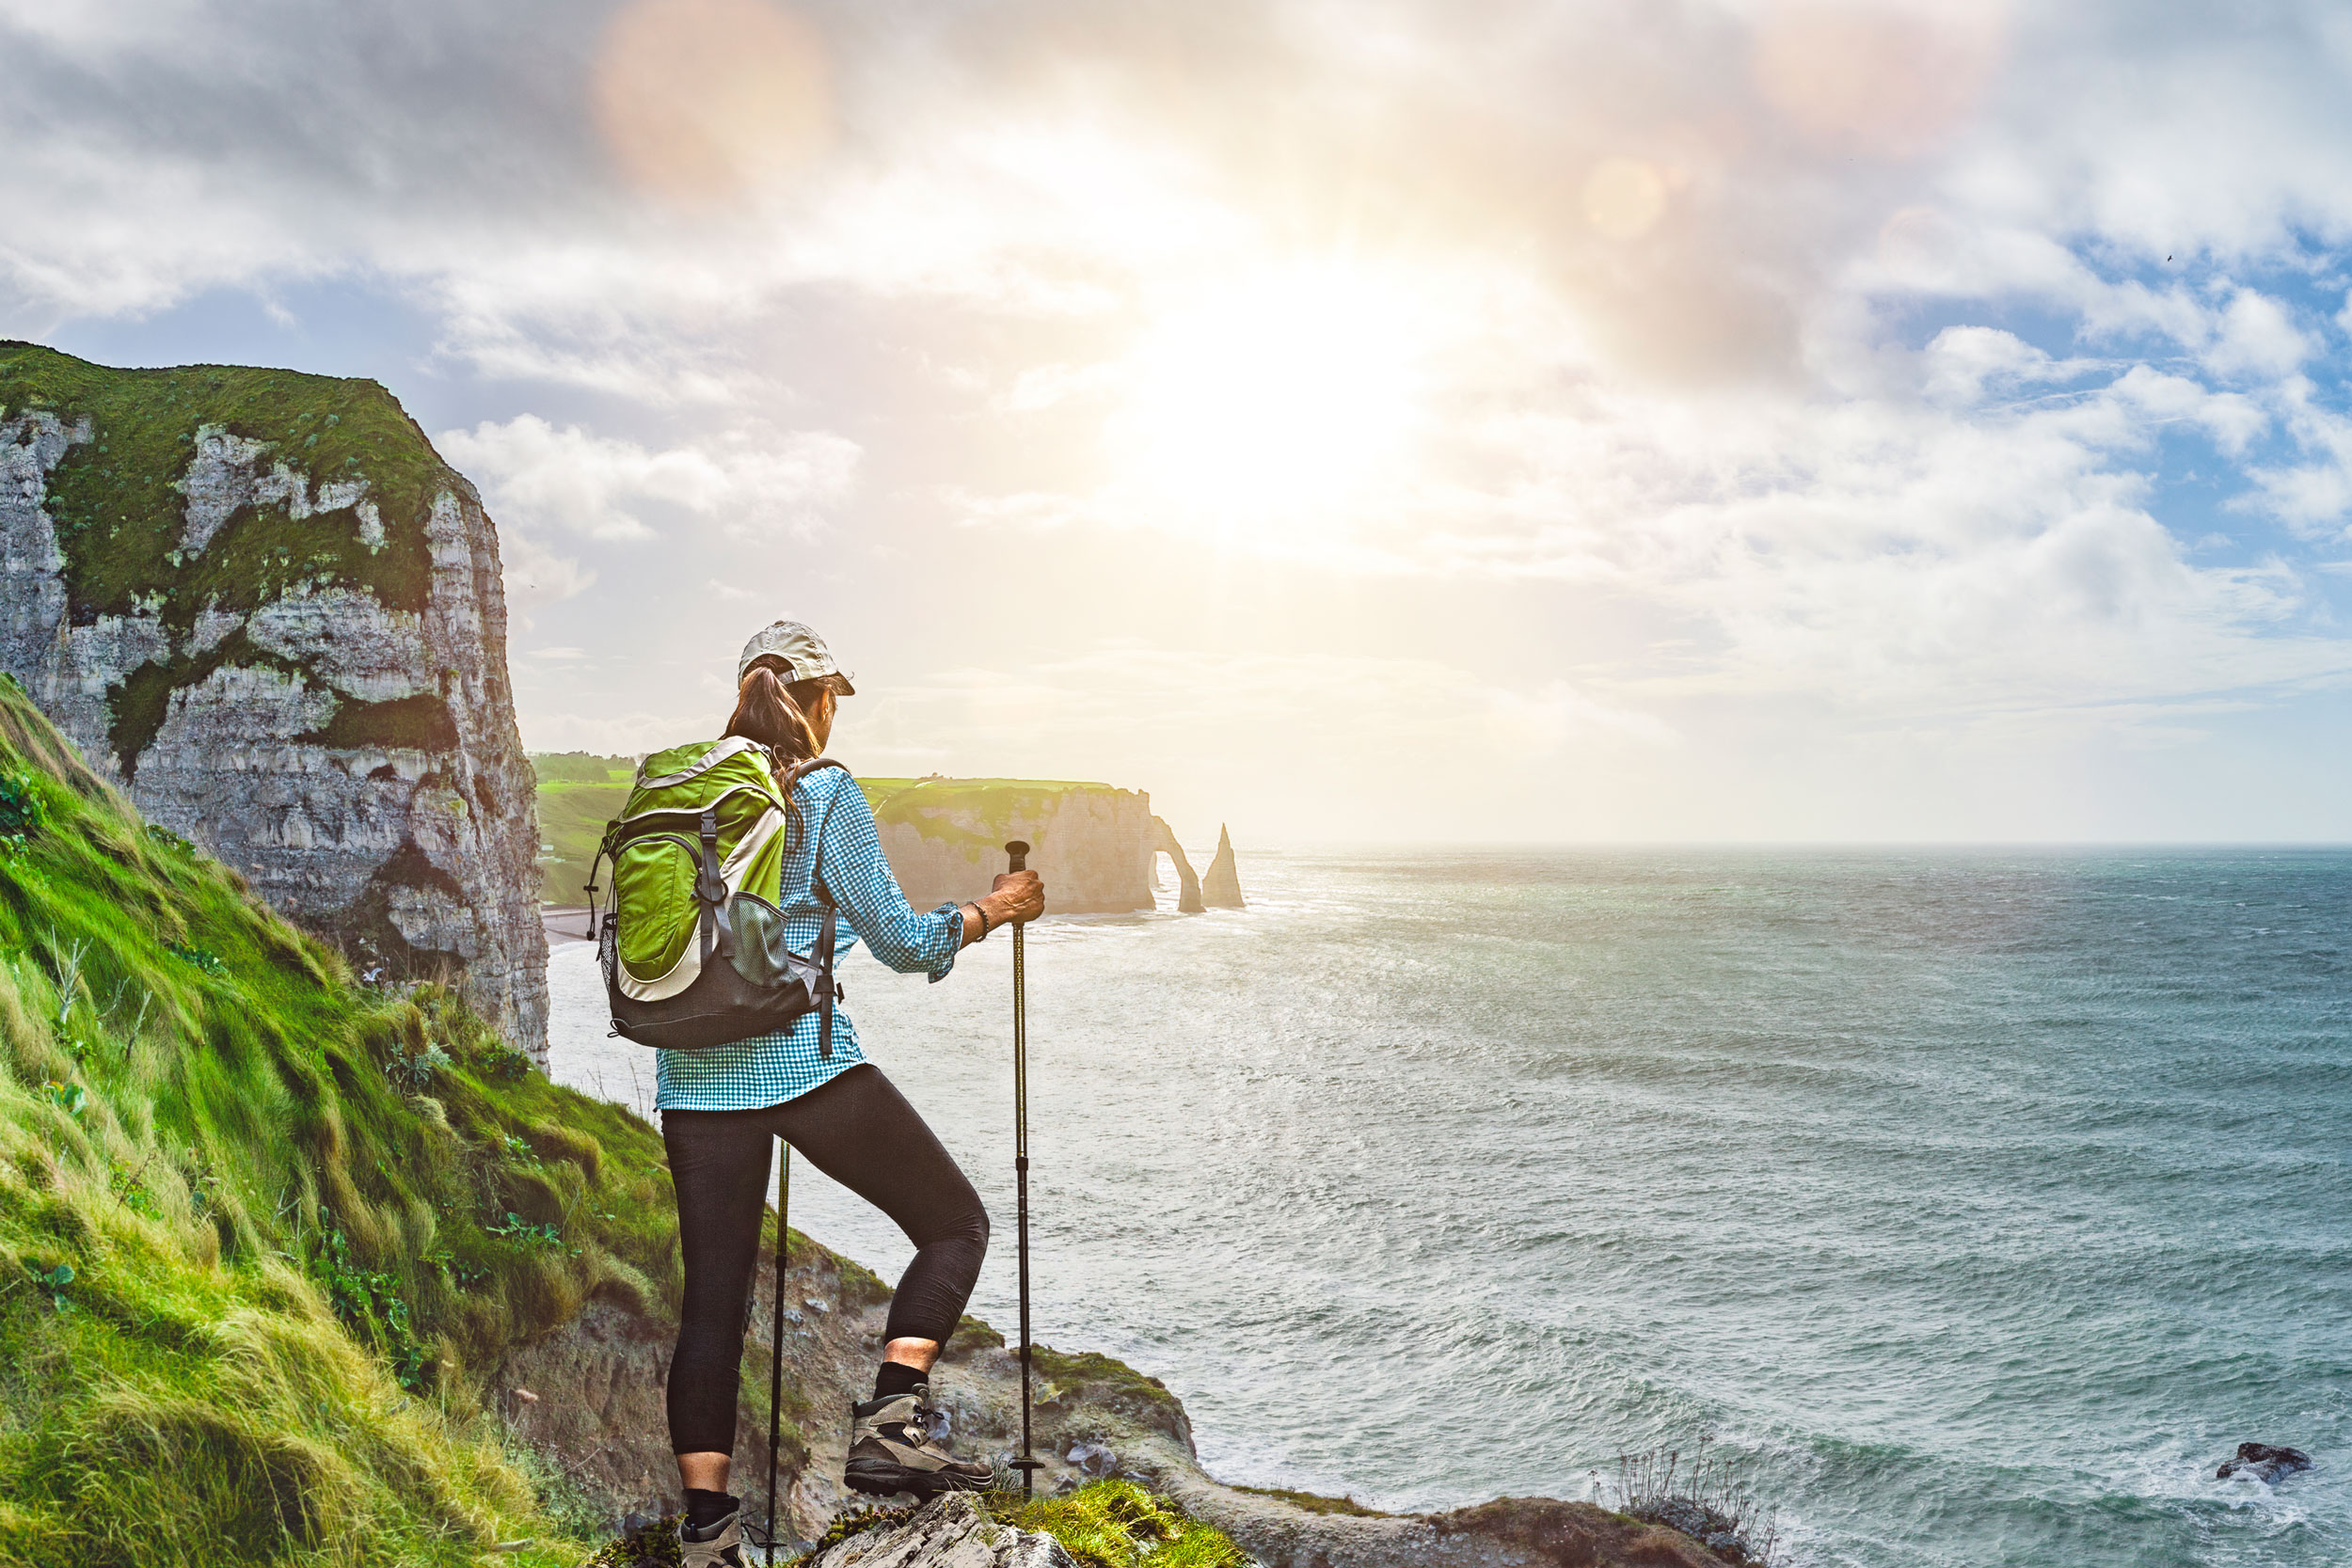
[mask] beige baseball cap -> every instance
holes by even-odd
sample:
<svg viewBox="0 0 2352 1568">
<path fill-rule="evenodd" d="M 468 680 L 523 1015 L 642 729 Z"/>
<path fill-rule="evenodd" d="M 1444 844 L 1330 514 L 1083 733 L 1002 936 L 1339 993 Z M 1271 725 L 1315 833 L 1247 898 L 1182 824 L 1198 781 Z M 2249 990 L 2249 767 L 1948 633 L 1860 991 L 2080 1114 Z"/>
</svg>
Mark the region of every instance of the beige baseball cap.
<svg viewBox="0 0 2352 1568">
<path fill-rule="evenodd" d="M 797 621 L 778 620 L 754 636 L 743 648 L 738 666 L 739 686 L 755 661 L 772 660 L 782 668 L 787 684 L 822 679 L 830 689 L 840 695 L 855 694 L 850 676 L 840 672 L 826 643 L 810 626 Z"/>
</svg>

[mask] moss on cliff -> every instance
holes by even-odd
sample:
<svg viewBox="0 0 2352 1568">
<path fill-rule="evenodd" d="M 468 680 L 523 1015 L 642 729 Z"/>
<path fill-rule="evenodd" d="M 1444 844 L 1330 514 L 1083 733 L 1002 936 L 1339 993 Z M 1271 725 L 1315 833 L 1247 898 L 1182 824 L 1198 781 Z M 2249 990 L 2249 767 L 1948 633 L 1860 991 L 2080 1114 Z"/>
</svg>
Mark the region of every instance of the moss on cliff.
<svg viewBox="0 0 2352 1568">
<path fill-rule="evenodd" d="M 989 1497 L 983 1504 L 996 1522 L 1052 1535 L 1081 1563 L 1092 1568 L 1245 1568 L 1252 1560 L 1226 1535 L 1130 1481 L 1114 1479 L 1094 1481 L 1065 1497 L 1024 1501 L 1009 1495 Z"/>
<path fill-rule="evenodd" d="M 77 622 L 154 602 L 179 626 L 215 598 L 269 598 L 294 580 L 313 580 L 365 590 L 389 608 L 421 609 L 432 571 L 423 522 L 439 492 L 464 486 L 387 390 L 375 382 L 224 365 L 127 371 L 99 366 L 36 344 L 0 341 L 0 417 L 40 408 L 71 427 L 88 420 L 90 439 L 74 444 L 50 479 L 49 502 L 58 528 Z M 182 529 L 181 481 L 205 426 L 266 444 L 269 457 L 305 476 L 311 488 L 359 480 L 385 524 L 383 545 L 370 549 L 352 506 L 293 519 L 282 506 L 239 514 L 194 562 L 174 562 Z"/>
<path fill-rule="evenodd" d="M 971 1499 L 988 1521 L 1054 1537 L 1083 1568 L 1247 1568 L 1251 1560 L 1227 1535 L 1131 1481 L 1111 1479 L 1094 1481 L 1058 1497 L 1025 1499 L 1014 1493 L 986 1494 Z M 897 1504 L 862 1504 L 844 1509 L 795 1563 L 805 1568 L 843 1541 L 904 1524 L 920 1510 Z M 679 1561 L 675 1544 L 648 1534 L 612 1544 L 591 1560 L 590 1568 L 666 1568 Z M 886 1549 L 898 1554 L 908 1548 L 893 1543 Z M 926 1553 L 920 1560 L 934 1561 L 939 1554 Z M 945 1554 L 961 1559 L 961 1550 Z"/>
<path fill-rule="evenodd" d="M 1032 1347 L 1032 1362 L 1039 1373 L 1071 1389 L 1085 1388 L 1093 1396 L 1110 1401 L 1123 1398 L 1181 1412 L 1181 1402 L 1160 1379 L 1144 1374 L 1114 1357 L 1095 1352 L 1063 1353 L 1039 1343 Z"/>
<path fill-rule="evenodd" d="M 451 751 L 459 744 L 455 720 L 446 701 L 437 695 L 426 693 L 374 703 L 342 698 L 325 726 L 295 738 L 335 749 L 405 749 L 426 751 Z"/>
</svg>

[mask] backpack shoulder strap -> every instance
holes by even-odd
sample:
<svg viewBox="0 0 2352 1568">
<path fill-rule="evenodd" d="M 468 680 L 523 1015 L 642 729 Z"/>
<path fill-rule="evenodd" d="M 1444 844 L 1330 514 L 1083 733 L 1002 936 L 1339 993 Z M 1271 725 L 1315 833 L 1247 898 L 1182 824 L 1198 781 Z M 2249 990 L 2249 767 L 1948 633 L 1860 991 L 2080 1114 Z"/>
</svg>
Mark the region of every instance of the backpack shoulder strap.
<svg viewBox="0 0 2352 1568">
<path fill-rule="evenodd" d="M 584 889 L 588 896 L 588 939 L 592 943 L 597 940 L 597 895 L 600 890 L 597 879 L 603 863 L 616 854 L 615 847 L 620 832 L 620 821 L 618 817 L 609 820 L 592 861 L 588 880 Z"/>
<path fill-rule="evenodd" d="M 815 957 L 819 970 L 818 998 L 820 1015 L 819 1057 L 830 1059 L 834 1006 L 839 990 L 834 975 L 837 917 L 834 905 L 821 879 L 824 834 L 831 812 L 831 802 L 811 833 L 813 851 L 809 885 L 822 911 Z M 833 758 L 816 757 L 795 765 L 780 784 L 789 810 L 793 786 L 805 777 L 822 768 L 836 768 L 848 774 L 847 767 Z"/>
<path fill-rule="evenodd" d="M 779 782 L 779 792 L 786 803 L 787 816 L 787 853 L 791 849 L 789 828 L 797 814 L 797 804 L 792 798 L 793 787 L 803 779 L 823 768 L 838 768 L 846 775 L 850 772 L 846 766 L 835 759 L 822 756 L 803 761 L 792 766 Z M 816 888 L 823 849 L 822 821 L 809 841 L 813 845 L 816 860 L 811 872 L 812 891 Z"/>
</svg>

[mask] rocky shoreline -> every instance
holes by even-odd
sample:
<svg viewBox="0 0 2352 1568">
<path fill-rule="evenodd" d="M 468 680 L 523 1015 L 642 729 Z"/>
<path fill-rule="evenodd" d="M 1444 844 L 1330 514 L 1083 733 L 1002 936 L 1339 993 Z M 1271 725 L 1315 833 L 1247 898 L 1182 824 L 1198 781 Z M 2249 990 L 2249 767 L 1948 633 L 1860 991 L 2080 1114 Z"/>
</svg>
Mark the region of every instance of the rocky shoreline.
<svg viewBox="0 0 2352 1568">
<path fill-rule="evenodd" d="M 1039 1495 L 1052 1495 L 1110 1473 L 1129 1478 L 1226 1533 L 1266 1568 L 1720 1568 L 1723 1560 L 1686 1536 L 1581 1502 L 1514 1497 L 1434 1514 L 1385 1514 L 1339 1499 L 1255 1492 L 1220 1483 L 1200 1467 L 1184 1404 L 1159 1382 L 1107 1356 L 1039 1349 L 1035 1364 L 1046 1397 L 1034 1410 Z M 510 1353 L 493 1373 L 494 1392 L 516 1437 L 540 1450 L 614 1517 L 669 1513 L 676 1490 L 661 1402 L 672 1328 L 614 1301 L 595 1301 L 551 1336 Z M 866 1269 L 795 1233 L 786 1284 L 784 1434 L 779 1449 L 781 1533 L 810 1542 L 855 1497 L 839 1485 L 852 1398 L 863 1398 L 882 1339 L 888 1289 Z M 1019 1358 L 989 1325 L 968 1319 L 934 1374 L 933 1392 L 961 1450 L 1009 1455 L 1019 1441 Z M 772 1248 L 764 1254 L 751 1308 L 739 1408 L 736 1490 L 759 1510 L 767 1467 L 765 1391 L 773 1296 Z"/>
</svg>

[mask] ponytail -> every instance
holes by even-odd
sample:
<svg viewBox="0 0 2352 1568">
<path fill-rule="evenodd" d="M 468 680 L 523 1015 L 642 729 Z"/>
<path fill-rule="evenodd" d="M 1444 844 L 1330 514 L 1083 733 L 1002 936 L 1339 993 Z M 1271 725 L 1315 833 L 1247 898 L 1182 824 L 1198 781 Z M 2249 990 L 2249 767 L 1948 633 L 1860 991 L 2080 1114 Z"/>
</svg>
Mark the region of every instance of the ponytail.
<svg viewBox="0 0 2352 1568">
<path fill-rule="evenodd" d="M 821 750 L 805 713 L 828 689 L 822 678 L 785 684 L 771 666 L 760 662 L 748 671 L 739 684 L 738 702 L 723 735 L 749 738 L 768 749 L 776 766 L 787 767 L 814 759 Z"/>
</svg>

